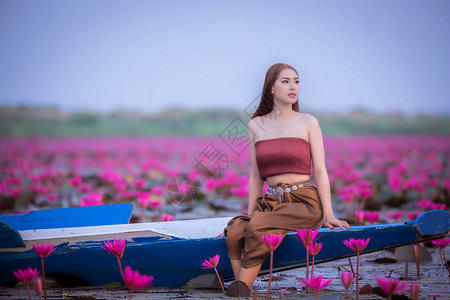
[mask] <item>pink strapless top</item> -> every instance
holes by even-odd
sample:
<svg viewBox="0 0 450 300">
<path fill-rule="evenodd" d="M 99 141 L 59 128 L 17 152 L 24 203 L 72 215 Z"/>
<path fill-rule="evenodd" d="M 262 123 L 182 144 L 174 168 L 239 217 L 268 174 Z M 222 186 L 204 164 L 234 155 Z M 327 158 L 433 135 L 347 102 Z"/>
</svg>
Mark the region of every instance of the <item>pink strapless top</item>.
<svg viewBox="0 0 450 300">
<path fill-rule="evenodd" d="M 280 137 L 282 138 L 277 138 L 255 141 L 256 160 L 261 179 L 265 181 L 266 177 L 286 173 L 311 174 L 311 159 L 310 146 L 309 142 L 301 138 L 295 137 Z"/>
</svg>

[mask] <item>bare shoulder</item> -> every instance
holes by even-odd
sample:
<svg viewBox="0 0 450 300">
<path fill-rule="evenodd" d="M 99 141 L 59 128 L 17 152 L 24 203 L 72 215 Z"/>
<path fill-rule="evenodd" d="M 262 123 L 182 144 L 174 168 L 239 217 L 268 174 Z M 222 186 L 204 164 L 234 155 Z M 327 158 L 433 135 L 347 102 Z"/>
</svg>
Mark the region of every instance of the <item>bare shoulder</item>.
<svg viewBox="0 0 450 300">
<path fill-rule="evenodd" d="M 248 134 L 251 139 L 253 139 L 255 134 L 258 127 L 258 122 L 260 122 L 260 116 L 258 116 L 254 118 L 249 120 L 248 125 L 247 123 L 247 128 Z"/>
<path fill-rule="evenodd" d="M 248 131 L 251 132 L 255 132 L 256 128 L 257 130 L 258 125 L 261 121 L 260 116 L 258 116 L 254 118 L 249 120 L 247 126 Z"/>
<path fill-rule="evenodd" d="M 319 123 L 316 117 L 310 114 L 306 113 L 299 113 L 299 119 L 301 119 L 302 123 L 309 129 L 313 129 L 319 127 L 320 127 Z"/>
<path fill-rule="evenodd" d="M 260 116 L 256 116 L 258 117 L 253 118 L 248 121 L 247 127 L 250 129 L 251 129 L 255 128 L 256 124 L 260 119 Z"/>
</svg>

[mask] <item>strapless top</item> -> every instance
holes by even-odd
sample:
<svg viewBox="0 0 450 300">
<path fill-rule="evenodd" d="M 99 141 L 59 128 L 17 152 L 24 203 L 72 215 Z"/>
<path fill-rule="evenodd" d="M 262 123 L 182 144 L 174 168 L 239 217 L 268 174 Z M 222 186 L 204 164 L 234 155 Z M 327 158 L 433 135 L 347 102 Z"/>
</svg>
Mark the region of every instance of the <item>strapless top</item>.
<svg viewBox="0 0 450 300">
<path fill-rule="evenodd" d="M 277 175 L 285 173 L 311 174 L 311 160 L 310 145 L 308 141 L 298 137 L 282 137 L 270 139 L 255 141 L 255 149 L 256 161 L 259 171 L 261 180 L 265 180 L 269 176 Z"/>
</svg>

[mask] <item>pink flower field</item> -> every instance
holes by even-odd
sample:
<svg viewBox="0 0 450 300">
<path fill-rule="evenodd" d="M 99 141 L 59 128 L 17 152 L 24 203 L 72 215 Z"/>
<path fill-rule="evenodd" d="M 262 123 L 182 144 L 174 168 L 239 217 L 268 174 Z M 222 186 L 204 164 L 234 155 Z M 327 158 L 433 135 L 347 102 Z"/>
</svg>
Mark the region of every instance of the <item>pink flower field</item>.
<svg viewBox="0 0 450 300">
<path fill-rule="evenodd" d="M 135 208 L 146 212 L 132 221 L 161 221 L 161 213 L 169 213 L 180 220 L 180 212 L 205 204 L 217 208 L 217 200 L 225 207 L 233 207 L 237 210 L 246 210 L 238 202 L 246 203 L 249 166 L 249 148 L 246 140 L 227 140 L 217 137 L 172 137 L 163 137 L 33 138 L 4 138 L 0 140 L 0 214 L 15 214 L 43 208 L 98 205 L 114 203 L 133 203 Z M 336 214 L 354 221 L 355 211 L 375 212 L 380 210 L 383 215 L 375 222 L 384 223 L 413 219 L 421 212 L 432 209 L 445 209 L 449 207 L 450 177 L 450 136 L 362 136 L 358 137 L 325 137 L 326 162 L 332 189 L 333 206 Z M 394 214 L 401 211 L 409 212 L 404 214 Z"/>
</svg>

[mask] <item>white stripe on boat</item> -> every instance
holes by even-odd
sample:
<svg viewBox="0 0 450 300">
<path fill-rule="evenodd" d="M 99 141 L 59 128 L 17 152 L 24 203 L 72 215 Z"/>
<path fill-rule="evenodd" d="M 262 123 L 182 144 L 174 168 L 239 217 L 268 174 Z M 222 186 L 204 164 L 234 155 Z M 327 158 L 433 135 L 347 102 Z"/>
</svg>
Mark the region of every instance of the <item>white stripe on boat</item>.
<svg viewBox="0 0 450 300">
<path fill-rule="evenodd" d="M 219 234 L 222 233 L 228 222 L 233 217 L 223 217 L 219 218 L 214 218 L 161 222 L 139 223 L 101 226 L 75 227 L 69 228 L 43 229 L 19 231 L 24 241 L 33 241 L 53 239 L 67 239 L 105 235 L 116 235 L 119 239 L 123 234 L 138 233 L 145 234 L 140 236 L 170 236 L 189 239 L 206 238 L 215 237 Z"/>
</svg>

